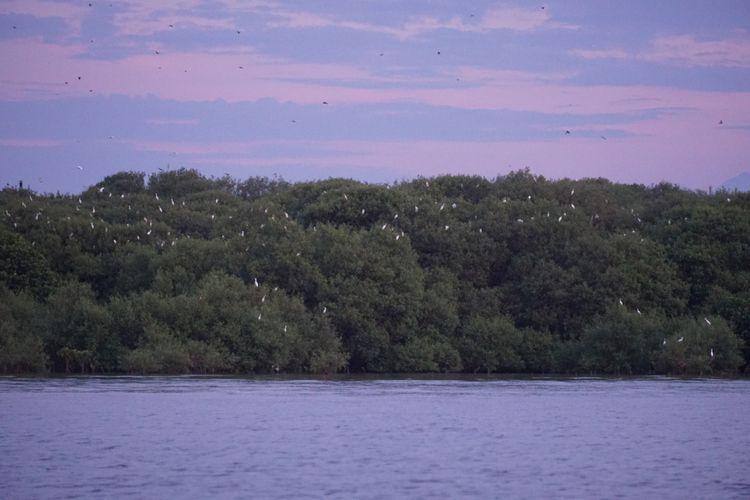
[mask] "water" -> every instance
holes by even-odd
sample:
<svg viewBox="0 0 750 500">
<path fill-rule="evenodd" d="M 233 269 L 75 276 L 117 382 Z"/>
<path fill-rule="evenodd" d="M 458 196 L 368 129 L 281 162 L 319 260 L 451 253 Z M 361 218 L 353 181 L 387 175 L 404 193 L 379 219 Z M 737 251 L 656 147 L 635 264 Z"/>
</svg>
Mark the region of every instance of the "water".
<svg viewBox="0 0 750 500">
<path fill-rule="evenodd" d="M 541 380 L 274 380 L 174 377 L 118 378 L 0 379 L 0 498 L 128 497 L 139 498 L 470 498 L 750 498 L 750 380 L 593 379 Z"/>
</svg>

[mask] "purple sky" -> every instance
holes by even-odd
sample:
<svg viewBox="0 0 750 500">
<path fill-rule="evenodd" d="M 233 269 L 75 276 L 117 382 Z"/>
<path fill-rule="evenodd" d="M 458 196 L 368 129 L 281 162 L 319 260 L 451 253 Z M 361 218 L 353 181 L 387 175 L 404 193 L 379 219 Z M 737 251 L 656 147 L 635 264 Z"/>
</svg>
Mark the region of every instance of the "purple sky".
<svg viewBox="0 0 750 500">
<path fill-rule="evenodd" d="M 698 190 L 718 185 L 750 167 L 750 2 L 745 0 L 660 2 L 626 1 L 478 2 L 389 0 L 347 2 L 248 0 L 159 2 L 154 0 L 108 1 L 0 0 L 0 184 L 22 181 L 37 191 L 78 191 L 121 169 L 154 172 L 161 168 L 195 168 L 207 175 L 240 177 L 277 174 L 292 181 L 343 176 L 371 182 L 384 182 L 447 173 L 476 174 L 491 177 L 528 166 L 534 173 L 554 178 L 606 177 L 615 181 L 651 184 L 664 180 Z"/>
</svg>

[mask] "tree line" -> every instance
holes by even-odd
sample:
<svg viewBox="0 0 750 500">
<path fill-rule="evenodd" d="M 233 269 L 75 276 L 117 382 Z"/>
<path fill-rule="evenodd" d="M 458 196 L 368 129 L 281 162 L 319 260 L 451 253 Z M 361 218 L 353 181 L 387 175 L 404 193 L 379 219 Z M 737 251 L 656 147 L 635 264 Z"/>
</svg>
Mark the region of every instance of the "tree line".
<svg viewBox="0 0 750 500">
<path fill-rule="evenodd" d="M 122 172 L 109 176 L 80 194 L 46 194 L 6 187 L 0 194 L 0 372 L 163 373 L 507 372 L 627 374 L 737 374 L 750 361 L 750 194 L 689 192 L 667 183 L 652 186 L 616 184 L 603 179 L 550 180 L 523 169 L 491 180 L 476 176 L 442 176 L 378 185 L 343 179 L 290 183 L 278 178 L 208 178 L 193 170 L 180 169 L 147 176 L 139 172 Z"/>
</svg>

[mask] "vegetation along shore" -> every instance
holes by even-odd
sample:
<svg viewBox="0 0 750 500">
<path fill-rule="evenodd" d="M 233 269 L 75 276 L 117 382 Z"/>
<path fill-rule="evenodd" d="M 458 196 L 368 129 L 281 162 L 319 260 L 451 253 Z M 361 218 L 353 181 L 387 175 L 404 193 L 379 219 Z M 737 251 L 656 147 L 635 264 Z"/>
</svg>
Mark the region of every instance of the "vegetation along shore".
<svg viewBox="0 0 750 500">
<path fill-rule="evenodd" d="M 0 194 L 0 372 L 173 373 L 496 372 L 636 374 L 737 374 L 750 360 L 750 194 L 689 192 L 667 183 L 651 186 L 615 184 L 603 179 L 549 180 L 522 170 L 492 180 L 471 176 L 445 176 L 378 185 L 343 179 L 298 183 L 258 177 L 245 180 L 206 178 L 195 171 L 182 169 L 149 176 L 136 172 L 115 173 L 81 194 L 46 194 L 8 187 Z"/>
</svg>

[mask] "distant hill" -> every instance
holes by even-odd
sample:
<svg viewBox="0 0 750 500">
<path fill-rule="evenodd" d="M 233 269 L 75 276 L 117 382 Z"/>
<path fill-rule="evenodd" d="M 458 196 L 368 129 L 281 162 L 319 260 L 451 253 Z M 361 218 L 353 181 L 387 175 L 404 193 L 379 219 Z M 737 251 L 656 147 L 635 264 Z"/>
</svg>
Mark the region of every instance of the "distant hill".
<svg viewBox="0 0 750 500">
<path fill-rule="evenodd" d="M 745 171 L 738 175 L 724 182 L 721 187 L 729 191 L 750 192 L 750 172 Z"/>
</svg>

